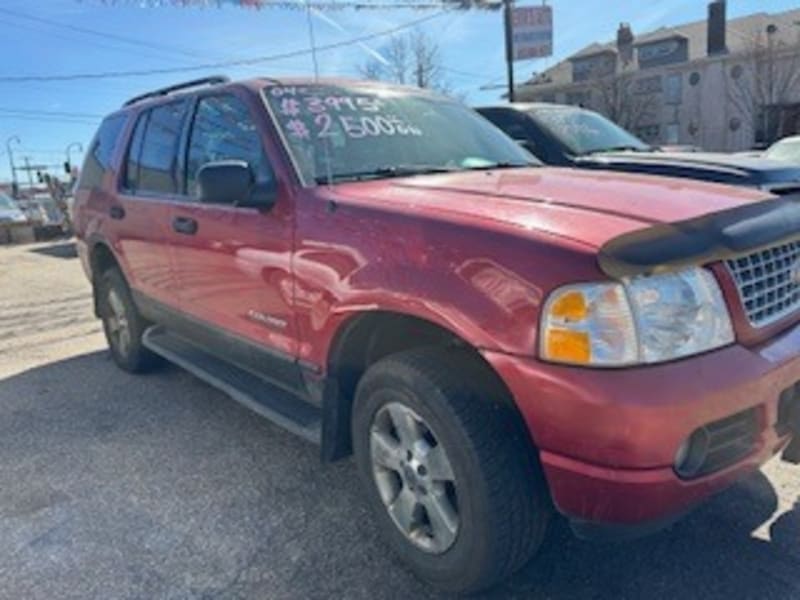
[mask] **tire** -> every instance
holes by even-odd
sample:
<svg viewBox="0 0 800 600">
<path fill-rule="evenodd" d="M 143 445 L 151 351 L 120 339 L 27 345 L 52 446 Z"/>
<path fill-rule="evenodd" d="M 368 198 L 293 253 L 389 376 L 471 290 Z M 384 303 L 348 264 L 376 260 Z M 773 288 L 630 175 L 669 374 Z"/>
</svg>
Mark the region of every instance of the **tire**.
<svg viewBox="0 0 800 600">
<path fill-rule="evenodd" d="M 352 436 L 356 463 L 381 532 L 399 557 L 420 578 L 446 592 L 473 593 L 492 586 L 527 563 L 541 545 L 552 510 L 549 495 L 536 454 L 513 403 L 486 375 L 486 367 L 477 357 L 459 350 L 430 349 L 413 350 L 388 357 L 370 367 L 358 385 L 353 409 Z M 411 445 L 413 452 L 407 451 L 411 437 L 419 440 Z M 412 511 L 402 507 L 415 503 Z"/>
<path fill-rule="evenodd" d="M 99 313 L 112 359 L 122 369 L 131 373 L 143 373 L 151 370 L 161 363 L 161 359 L 142 345 L 142 336 L 149 324 L 141 315 L 135 305 L 127 283 L 119 270 L 112 267 L 101 274 L 97 287 Z"/>
</svg>

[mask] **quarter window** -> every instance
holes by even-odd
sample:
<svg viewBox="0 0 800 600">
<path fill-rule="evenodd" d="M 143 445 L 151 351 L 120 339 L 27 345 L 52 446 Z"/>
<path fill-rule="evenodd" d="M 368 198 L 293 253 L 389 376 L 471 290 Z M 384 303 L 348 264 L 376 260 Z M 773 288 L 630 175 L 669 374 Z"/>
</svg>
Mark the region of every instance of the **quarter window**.
<svg viewBox="0 0 800 600">
<path fill-rule="evenodd" d="M 126 114 L 107 117 L 101 124 L 87 155 L 80 179 L 79 188 L 93 188 L 101 185 L 103 177 L 110 167 L 112 155 L 126 119 Z"/>
<path fill-rule="evenodd" d="M 259 132 L 245 103 L 235 96 L 229 95 L 220 95 L 202 98 L 198 103 L 190 139 L 187 164 L 187 190 L 190 195 L 195 193 L 197 171 L 204 165 L 210 162 L 225 160 L 241 160 L 247 162 L 253 172 L 256 184 L 270 183 L 274 176 L 263 150 Z"/>
</svg>

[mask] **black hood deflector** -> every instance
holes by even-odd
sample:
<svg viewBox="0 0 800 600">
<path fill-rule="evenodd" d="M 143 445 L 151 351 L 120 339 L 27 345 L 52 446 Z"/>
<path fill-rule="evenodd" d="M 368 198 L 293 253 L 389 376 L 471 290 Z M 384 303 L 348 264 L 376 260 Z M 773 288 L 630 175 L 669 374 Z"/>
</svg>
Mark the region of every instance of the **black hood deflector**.
<svg viewBox="0 0 800 600">
<path fill-rule="evenodd" d="M 680 269 L 686 267 L 711 263 L 800 238 L 800 197 L 794 196 L 756 202 L 678 222 L 662 224 L 625 234 L 608 241 L 601 247 L 598 257 L 600 268 L 609 276 L 618 279 Z"/>
</svg>

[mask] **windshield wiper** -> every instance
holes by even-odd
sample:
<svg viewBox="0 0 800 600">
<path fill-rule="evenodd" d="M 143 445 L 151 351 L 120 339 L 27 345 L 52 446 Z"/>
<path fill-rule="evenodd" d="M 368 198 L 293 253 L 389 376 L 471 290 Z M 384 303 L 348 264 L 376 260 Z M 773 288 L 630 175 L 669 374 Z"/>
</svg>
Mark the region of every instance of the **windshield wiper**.
<svg viewBox="0 0 800 600">
<path fill-rule="evenodd" d="M 467 167 L 463 170 L 472 171 L 481 171 L 501 169 L 508 169 L 532 167 L 540 166 L 540 164 L 535 162 L 515 163 L 504 161 L 493 163 L 471 167 Z"/>
<path fill-rule="evenodd" d="M 350 181 L 358 181 L 370 179 L 380 179 L 430 174 L 447 173 L 461 170 L 456 167 L 425 165 L 398 165 L 396 166 L 382 166 L 371 170 L 349 173 L 341 173 L 332 174 L 331 179 L 332 182 Z M 328 182 L 328 177 L 323 175 L 315 178 L 316 183 L 320 184 L 324 184 Z"/>
<path fill-rule="evenodd" d="M 584 153 L 584 155 L 590 155 L 606 153 L 619 152 L 625 151 L 642 152 L 648 152 L 652 151 L 652 148 L 647 146 L 644 147 L 631 145 L 621 145 L 617 146 L 613 146 L 605 148 L 598 149 L 590 151 Z"/>
</svg>

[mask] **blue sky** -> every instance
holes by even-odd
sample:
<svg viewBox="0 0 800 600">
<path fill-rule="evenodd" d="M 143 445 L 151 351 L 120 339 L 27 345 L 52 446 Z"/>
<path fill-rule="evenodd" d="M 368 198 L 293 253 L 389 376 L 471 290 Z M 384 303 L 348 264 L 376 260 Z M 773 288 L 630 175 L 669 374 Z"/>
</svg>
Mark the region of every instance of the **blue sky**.
<svg viewBox="0 0 800 600">
<path fill-rule="evenodd" d="M 10 179 L 5 140 L 15 134 L 22 142 L 11 146 L 18 163 L 27 155 L 33 163 L 58 164 L 64 161 L 65 147 L 73 141 L 88 145 L 96 127 L 98 117 L 120 106 L 127 98 L 156 87 L 220 71 L 235 78 L 262 75 L 310 74 L 313 70 L 310 55 L 243 67 L 99 80 L 12 82 L 2 81 L 2 76 L 49 75 L 174 68 L 281 53 L 308 48 L 305 12 L 273 9 L 256 11 L 236 7 L 186 8 L 151 6 L 158 3 L 121 0 L 0 0 L 0 180 Z M 620 21 L 630 22 L 635 33 L 705 18 L 707 3 L 703 0 L 549 0 L 554 9 L 555 33 L 555 57 L 517 63 L 515 70 L 518 82 L 591 42 L 612 39 Z M 480 87 L 490 83 L 503 84 L 505 73 L 501 12 L 450 11 L 419 26 L 438 40 L 450 84 L 472 104 L 496 100 L 503 90 L 481 91 Z M 341 10 L 313 18 L 317 44 L 324 45 L 390 29 L 436 12 L 400 10 L 361 11 Z M 320 53 L 318 58 L 321 75 L 357 75 L 356 66 L 370 58 L 370 51 L 380 52 L 385 38 Z M 758 11 L 777 12 L 797 7 L 797 0 L 728 0 L 730 18 Z M 93 35 L 75 28 L 100 31 L 111 38 Z M 538 4 L 538 0 L 520 0 L 520 4 Z M 79 118 L 56 113 L 80 113 Z"/>
</svg>

